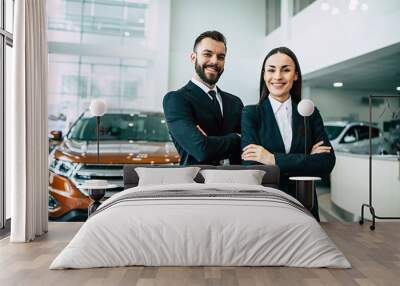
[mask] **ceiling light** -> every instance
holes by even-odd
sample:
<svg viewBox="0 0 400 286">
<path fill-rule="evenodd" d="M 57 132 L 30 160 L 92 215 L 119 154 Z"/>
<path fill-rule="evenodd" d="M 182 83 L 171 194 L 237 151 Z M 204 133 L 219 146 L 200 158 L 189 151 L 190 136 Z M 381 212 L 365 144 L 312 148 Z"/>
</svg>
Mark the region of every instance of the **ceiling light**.
<svg viewBox="0 0 400 286">
<path fill-rule="evenodd" d="M 361 6 L 361 10 L 363 11 L 367 11 L 369 7 L 368 6 L 366 3 L 363 3 Z"/>
<path fill-rule="evenodd" d="M 130 32 L 126 31 L 125 30 L 124 34 L 127 38 L 128 37 L 130 36 Z"/>
<path fill-rule="evenodd" d="M 399 91 L 400 91 L 400 86 L 396 87 L 396 90 Z"/>
<path fill-rule="evenodd" d="M 350 3 L 348 9 L 351 11 L 355 11 L 357 9 L 357 5 L 352 5 Z"/>
<path fill-rule="evenodd" d="M 350 11 L 352 11 L 356 10 L 359 3 L 358 4 L 358 0 L 351 0 L 348 7 Z"/>
<path fill-rule="evenodd" d="M 332 15 L 336 15 L 339 14 L 340 11 L 339 8 L 336 7 L 332 8 L 332 12 L 331 10 Z"/>
<path fill-rule="evenodd" d="M 334 82 L 333 85 L 335 87 L 343 87 L 343 83 L 341 82 Z"/>
<path fill-rule="evenodd" d="M 321 10 L 323 11 L 327 11 L 331 8 L 330 7 L 329 3 L 325 2 L 324 1 L 321 5 Z"/>
</svg>

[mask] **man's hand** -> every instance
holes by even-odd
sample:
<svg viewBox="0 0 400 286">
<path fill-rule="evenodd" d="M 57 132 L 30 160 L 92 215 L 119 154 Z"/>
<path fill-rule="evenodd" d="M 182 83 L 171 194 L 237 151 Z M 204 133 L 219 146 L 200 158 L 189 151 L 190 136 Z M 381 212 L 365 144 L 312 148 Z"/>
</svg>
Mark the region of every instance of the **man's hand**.
<svg viewBox="0 0 400 286">
<path fill-rule="evenodd" d="M 203 131 L 199 125 L 196 125 L 197 129 L 205 136 L 207 137 L 207 134 Z"/>
<path fill-rule="evenodd" d="M 255 144 L 251 144 L 244 147 L 242 155 L 242 159 L 248 161 L 246 160 L 254 161 L 267 165 L 275 165 L 275 159 L 274 155 L 263 147 Z"/>
<path fill-rule="evenodd" d="M 321 146 L 324 142 L 322 141 L 320 141 L 317 143 L 312 147 L 311 154 L 328 153 L 330 153 L 331 149 L 331 147 L 329 146 Z"/>
</svg>

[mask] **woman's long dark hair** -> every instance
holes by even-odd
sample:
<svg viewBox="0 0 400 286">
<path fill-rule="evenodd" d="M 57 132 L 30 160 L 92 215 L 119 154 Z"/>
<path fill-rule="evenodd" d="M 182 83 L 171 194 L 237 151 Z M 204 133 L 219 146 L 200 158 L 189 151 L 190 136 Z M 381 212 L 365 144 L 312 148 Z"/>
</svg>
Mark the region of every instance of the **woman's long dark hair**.
<svg viewBox="0 0 400 286">
<path fill-rule="evenodd" d="M 265 68 L 265 64 L 268 58 L 273 55 L 277 53 L 281 53 L 286 55 L 290 57 L 293 61 L 295 65 L 295 71 L 297 74 L 297 80 L 293 82 L 293 85 L 289 93 L 290 93 L 291 97 L 294 102 L 299 103 L 301 99 L 302 79 L 301 71 L 299 63 L 296 56 L 289 48 L 285 47 L 279 47 L 271 50 L 266 56 L 263 62 L 261 71 L 260 82 L 260 95 L 259 104 L 262 104 L 266 100 L 269 95 L 269 91 L 267 87 L 266 83 L 264 79 Z"/>
</svg>

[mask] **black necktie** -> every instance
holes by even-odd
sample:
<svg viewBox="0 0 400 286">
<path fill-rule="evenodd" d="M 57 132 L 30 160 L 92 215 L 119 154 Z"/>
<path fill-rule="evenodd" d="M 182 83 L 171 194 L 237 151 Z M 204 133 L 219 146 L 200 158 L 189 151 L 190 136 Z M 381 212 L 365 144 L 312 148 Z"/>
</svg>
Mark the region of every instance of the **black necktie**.
<svg viewBox="0 0 400 286">
<path fill-rule="evenodd" d="M 218 101 L 216 97 L 216 92 L 214 90 L 210 90 L 208 93 L 212 98 L 212 102 L 213 108 L 215 113 L 219 119 L 222 119 L 222 115 L 220 106 Z"/>
</svg>

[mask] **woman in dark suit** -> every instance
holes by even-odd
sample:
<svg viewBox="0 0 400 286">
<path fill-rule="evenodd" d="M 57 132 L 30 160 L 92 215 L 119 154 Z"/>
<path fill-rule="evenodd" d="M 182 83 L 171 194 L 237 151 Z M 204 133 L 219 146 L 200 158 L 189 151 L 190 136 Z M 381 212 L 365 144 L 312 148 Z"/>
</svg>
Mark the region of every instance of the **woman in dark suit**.
<svg viewBox="0 0 400 286">
<path fill-rule="evenodd" d="M 294 53 L 286 47 L 280 47 L 272 50 L 268 53 L 263 62 L 260 79 L 260 98 L 258 104 L 247 106 L 243 109 L 241 125 L 242 138 L 241 142 L 243 151 L 242 156 L 243 164 L 255 164 L 278 165 L 281 173 L 280 189 L 294 196 L 295 192 L 295 185 L 289 181 L 289 176 L 325 176 L 331 172 L 335 164 L 335 156 L 325 131 L 320 113 L 316 108 L 314 112 L 308 119 L 307 148 L 305 144 L 305 135 L 304 118 L 297 112 L 297 106 L 301 99 L 302 76 L 298 61 Z M 315 193 L 314 207 L 311 211 L 315 218 L 319 221 L 317 198 Z"/>
</svg>

